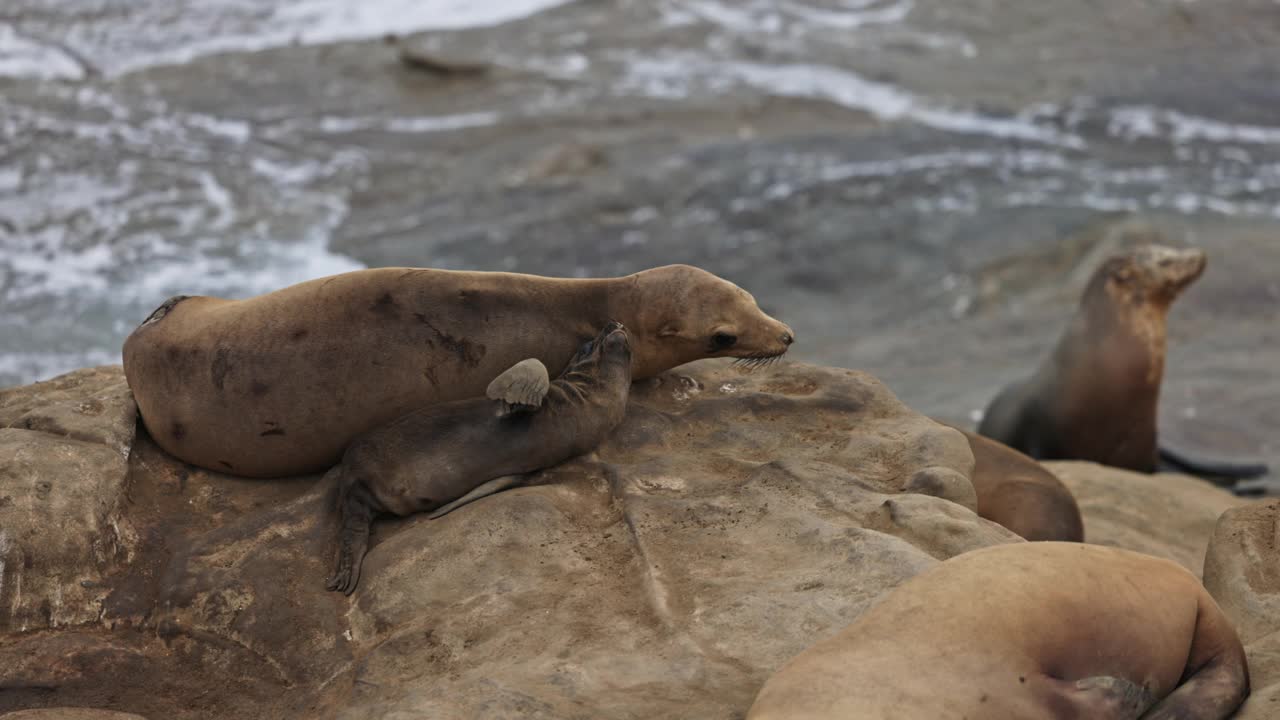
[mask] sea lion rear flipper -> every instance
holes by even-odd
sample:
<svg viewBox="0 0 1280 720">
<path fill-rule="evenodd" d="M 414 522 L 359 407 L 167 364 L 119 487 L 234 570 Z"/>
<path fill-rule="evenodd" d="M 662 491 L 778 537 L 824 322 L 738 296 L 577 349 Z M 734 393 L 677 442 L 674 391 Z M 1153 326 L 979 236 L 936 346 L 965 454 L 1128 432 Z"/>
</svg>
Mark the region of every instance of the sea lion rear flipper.
<svg viewBox="0 0 1280 720">
<path fill-rule="evenodd" d="M 338 491 L 339 529 L 338 546 L 334 572 L 326 584 L 327 590 L 340 592 L 350 597 L 358 583 L 364 557 L 367 552 L 371 524 L 375 513 L 368 491 L 362 484 L 349 482 L 340 476 L 341 470 L 340 465 L 337 471 L 342 485 Z"/>
<path fill-rule="evenodd" d="M 488 398 L 501 402 L 499 416 L 504 416 L 519 412 L 533 411 L 540 407 L 550 387 L 549 375 L 545 366 L 537 358 L 528 358 L 518 363 L 497 376 L 488 386 L 486 392 Z"/>
<path fill-rule="evenodd" d="M 1160 461 L 1176 471 L 1204 477 L 1238 479 L 1249 479 L 1263 476 L 1269 472 L 1269 466 L 1261 463 L 1233 463 L 1195 458 L 1162 445 L 1158 449 Z"/>
<path fill-rule="evenodd" d="M 475 488 L 463 496 L 435 510 L 428 515 L 428 519 L 437 519 L 462 506 L 484 497 L 501 491 L 519 484 L 524 480 L 524 475 L 507 475 L 490 480 Z"/>
<path fill-rule="evenodd" d="M 1250 676 L 1245 652 L 1230 620 L 1203 587 L 1198 587 L 1199 596 L 1194 630 L 1185 667 L 1184 681 L 1141 717 L 1145 720 L 1224 720 L 1234 715 L 1235 711 L 1250 694 Z"/>
</svg>

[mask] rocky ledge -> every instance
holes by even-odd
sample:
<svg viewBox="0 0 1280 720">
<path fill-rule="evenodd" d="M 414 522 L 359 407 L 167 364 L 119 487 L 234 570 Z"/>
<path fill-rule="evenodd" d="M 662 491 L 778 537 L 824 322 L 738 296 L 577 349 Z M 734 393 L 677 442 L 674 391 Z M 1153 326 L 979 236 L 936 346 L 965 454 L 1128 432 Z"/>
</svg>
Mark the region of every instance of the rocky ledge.
<svg viewBox="0 0 1280 720">
<path fill-rule="evenodd" d="M 911 410 L 877 379 L 856 371 L 786 363 L 748 374 L 720 361 L 702 361 L 635 385 L 625 421 L 598 451 L 539 474 L 529 486 L 495 495 L 435 521 L 420 517 L 379 521 L 360 587 L 350 599 L 324 591 L 334 528 L 327 489 L 310 477 L 266 481 L 235 478 L 187 466 L 162 453 L 135 424 L 133 403 L 117 366 L 83 370 L 43 383 L 0 391 L 0 636 L 0 711 L 51 708 L 28 717 L 88 717 L 66 707 L 109 709 L 153 718 L 370 718 L 408 716 L 511 718 L 741 717 L 769 673 L 814 641 L 848 624 L 883 593 L 930 565 L 970 549 L 1022 539 L 975 515 L 971 454 L 964 436 Z M 1137 476 L 1086 464 L 1051 464 L 1081 501 L 1089 541 L 1128 546 L 1199 567 L 1215 519 L 1228 506 L 1258 507 L 1186 478 Z"/>
</svg>

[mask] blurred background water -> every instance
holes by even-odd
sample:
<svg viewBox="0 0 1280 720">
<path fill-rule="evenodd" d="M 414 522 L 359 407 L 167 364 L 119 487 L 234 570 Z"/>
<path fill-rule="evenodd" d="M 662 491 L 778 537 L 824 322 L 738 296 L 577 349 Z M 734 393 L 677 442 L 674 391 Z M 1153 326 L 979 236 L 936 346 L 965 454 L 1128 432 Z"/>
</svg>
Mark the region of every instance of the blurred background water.
<svg viewBox="0 0 1280 720">
<path fill-rule="evenodd" d="M 870 370 L 919 410 L 969 424 L 998 387 L 1033 368 L 1060 332 L 1088 275 L 1107 254 L 1137 239 L 1200 245 L 1210 252 L 1210 270 L 1174 307 L 1161 431 L 1188 449 L 1280 463 L 1277 328 L 1280 284 L 1280 5 L 1271 0 L 1070 2 L 981 0 L 8 0 L 0 10 L 0 386 L 37 381 L 80 366 L 118 362 L 121 341 L 155 306 L 172 294 L 255 295 L 302 280 L 364 267 L 407 265 L 580 276 L 621 274 L 671 262 L 692 262 L 734 280 L 798 332 L 793 358 Z M 446 69 L 434 72 L 399 61 L 405 51 Z"/>
</svg>

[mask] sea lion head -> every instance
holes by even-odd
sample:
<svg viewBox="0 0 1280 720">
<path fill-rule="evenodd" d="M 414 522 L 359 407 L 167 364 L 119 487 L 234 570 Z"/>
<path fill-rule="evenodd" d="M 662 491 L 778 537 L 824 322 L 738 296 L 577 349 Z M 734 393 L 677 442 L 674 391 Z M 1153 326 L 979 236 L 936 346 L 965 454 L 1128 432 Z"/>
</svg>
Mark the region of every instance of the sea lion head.
<svg viewBox="0 0 1280 720">
<path fill-rule="evenodd" d="M 764 363 L 782 356 L 795 340 L 792 328 L 762 312 L 751 294 L 734 284 L 702 269 L 686 265 L 671 265 L 635 274 L 641 306 L 634 310 L 641 326 L 632 330 L 643 340 L 636 343 L 635 374 L 642 379 L 693 360 L 709 357 L 733 357 L 754 365 Z"/>
<path fill-rule="evenodd" d="M 1099 268 L 1090 284 L 1089 294 L 1104 292 L 1114 301 L 1133 306 L 1150 305 L 1164 310 L 1191 284 L 1203 273 L 1207 263 L 1206 253 L 1197 248 L 1177 249 L 1160 245 L 1144 245 L 1128 253 L 1110 258 Z"/>
<path fill-rule="evenodd" d="M 626 328 L 619 321 L 609 321 L 596 337 L 583 343 L 570 361 L 567 372 L 579 371 L 595 375 L 603 382 L 610 383 L 616 380 L 628 385 L 631 379 L 632 351 Z"/>
</svg>

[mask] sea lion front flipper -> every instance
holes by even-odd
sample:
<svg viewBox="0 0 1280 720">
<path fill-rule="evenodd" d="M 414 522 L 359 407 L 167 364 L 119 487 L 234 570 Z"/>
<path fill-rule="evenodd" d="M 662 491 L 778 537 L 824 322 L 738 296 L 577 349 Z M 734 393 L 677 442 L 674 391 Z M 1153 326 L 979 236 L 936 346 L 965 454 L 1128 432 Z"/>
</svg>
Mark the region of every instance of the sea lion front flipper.
<svg viewBox="0 0 1280 720">
<path fill-rule="evenodd" d="M 431 519 L 437 519 L 462 506 L 486 496 L 491 495 L 519 484 L 524 480 L 524 475 L 507 475 L 490 480 L 475 488 L 461 497 L 431 512 L 427 517 Z"/>
<path fill-rule="evenodd" d="M 527 412 L 539 409 L 550 387 L 549 373 L 541 361 L 535 358 L 528 358 L 514 365 L 495 378 L 488 386 L 486 392 L 487 397 L 501 403 L 498 415 L 504 416 L 519 412 Z"/>
<path fill-rule="evenodd" d="M 1209 478 L 1250 479 L 1266 475 L 1269 471 L 1269 466 L 1261 463 L 1234 463 L 1194 458 L 1166 446 L 1158 446 L 1159 460 L 1171 467 L 1175 471 Z"/>
</svg>

